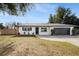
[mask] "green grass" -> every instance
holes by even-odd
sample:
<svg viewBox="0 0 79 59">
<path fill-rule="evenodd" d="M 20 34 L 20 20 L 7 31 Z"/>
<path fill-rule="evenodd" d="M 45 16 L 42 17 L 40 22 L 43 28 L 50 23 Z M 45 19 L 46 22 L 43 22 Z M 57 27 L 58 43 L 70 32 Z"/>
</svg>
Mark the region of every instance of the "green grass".
<svg viewBox="0 0 79 59">
<path fill-rule="evenodd" d="M 19 36 L 7 35 L 9 36 L 5 35 L 7 36 L 2 35 L 1 37 L 0 35 L 0 55 L 13 55 L 17 56 L 15 55 L 20 56 L 18 55 L 23 56 L 29 55 L 42 56 L 44 55 L 47 56 L 45 55 L 50 56 L 54 56 L 52 55 L 59 56 L 64 56 L 62 55 L 66 56 L 64 55 L 70 56 L 68 55 L 73 56 L 79 56 L 79 47 L 66 42 L 53 41 L 43 40 L 38 38 L 34 36 L 21 36 L 17 37 Z"/>
</svg>

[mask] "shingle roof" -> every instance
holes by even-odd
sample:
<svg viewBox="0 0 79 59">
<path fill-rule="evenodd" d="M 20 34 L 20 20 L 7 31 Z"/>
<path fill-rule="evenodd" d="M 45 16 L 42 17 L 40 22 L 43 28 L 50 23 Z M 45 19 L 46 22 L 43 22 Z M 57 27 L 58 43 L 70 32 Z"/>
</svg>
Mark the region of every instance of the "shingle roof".
<svg viewBox="0 0 79 59">
<path fill-rule="evenodd" d="M 19 27 L 26 26 L 32 26 L 39 27 L 43 26 L 52 27 L 73 27 L 77 25 L 75 25 L 63 24 L 54 24 L 56 23 L 53 24 L 49 23 L 51 24 L 47 23 L 28 23 L 24 24 L 20 24 L 15 26 L 21 26 Z"/>
</svg>

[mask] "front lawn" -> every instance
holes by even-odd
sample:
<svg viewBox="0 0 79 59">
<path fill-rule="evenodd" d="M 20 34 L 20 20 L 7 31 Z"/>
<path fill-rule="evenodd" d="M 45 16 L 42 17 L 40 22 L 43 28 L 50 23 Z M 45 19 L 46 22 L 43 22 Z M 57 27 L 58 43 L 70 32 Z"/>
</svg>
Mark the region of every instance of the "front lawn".
<svg viewBox="0 0 79 59">
<path fill-rule="evenodd" d="M 43 40 L 38 38 L 34 36 L 28 36 L 30 37 L 26 36 L 22 37 L 17 37 L 12 35 L 6 36 L 2 35 L 4 36 L 0 36 L 0 55 L 16 55 L 14 56 L 18 55 L 16 56 L 21 55 L 21 56 L 25 55 L 23 56 L 28 55 L 36 55 L 34 56 L 40 55 L 41 56 L 46 55 L 44 56 L 49 55 L 51 56 L 56 55 L 54 56 L 58 55 L 56 56 L 60 55 L 63 56 L 61 55 L 65 55 L 69 56 L 70 55 L 79 56 L 79 47 L 76 46 L 66 42 L 62 42 L 54 41 Z"/>
</svg>

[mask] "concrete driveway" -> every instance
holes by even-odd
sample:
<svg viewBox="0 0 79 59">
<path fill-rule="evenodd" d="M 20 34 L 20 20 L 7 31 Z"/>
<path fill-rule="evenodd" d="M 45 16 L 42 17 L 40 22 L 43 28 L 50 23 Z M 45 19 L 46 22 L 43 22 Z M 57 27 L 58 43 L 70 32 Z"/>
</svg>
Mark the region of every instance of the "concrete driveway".
<svg viewBox="0 0 79 59">
<path fill-rule="evenodd" d="M 57 41 L 68 42 L 77 46 L 79 46 L 79 35 L 77 36 L 70 36 L 66 35 L 60 36 L 62 35 L 58 36 L 60 35 L 52 36 L 46 36 L 48 35 L 44 36 L 40 35 L 42 36 L 37 36 L 41 39 L 54 41 Z"/>
</svg>

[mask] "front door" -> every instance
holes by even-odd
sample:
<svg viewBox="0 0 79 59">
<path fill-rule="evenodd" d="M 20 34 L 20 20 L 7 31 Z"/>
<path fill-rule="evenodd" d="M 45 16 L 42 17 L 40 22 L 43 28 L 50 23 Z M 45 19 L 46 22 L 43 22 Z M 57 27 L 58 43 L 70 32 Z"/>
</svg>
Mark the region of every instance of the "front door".
<svg viewBox="0 0 79 59">
<path fill-rule="evenodd" d="M 39 29 L 40 28 L 36 27 L 36 32 L 37 36 L 39 33 Z"/>
<path fill-rule="evenodd" d="M 51 29 L 51 35 L 55 34 L 54 33 L 54 29 Z"/>
</svg>

